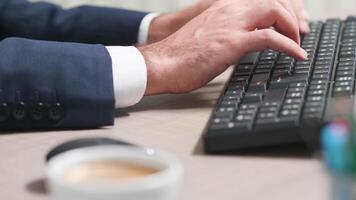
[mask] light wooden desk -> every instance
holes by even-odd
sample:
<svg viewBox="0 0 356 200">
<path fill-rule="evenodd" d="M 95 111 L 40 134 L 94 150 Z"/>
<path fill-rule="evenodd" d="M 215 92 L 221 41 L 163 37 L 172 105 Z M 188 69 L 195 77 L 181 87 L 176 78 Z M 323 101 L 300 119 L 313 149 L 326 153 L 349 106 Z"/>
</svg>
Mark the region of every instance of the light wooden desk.
<svg viewBox="0 0 356 200">
<path fill-rule="evenodd" d="M 184 183 L 180 199 L 187 200 L 248 200 L 253 199 L 276 200 L 326 200 L 328 196 L 328 180 L 319 161 L 309 157 L 292 148 L 281 148 L 269 153 L 263 152 L 251 154 L 223 156 L 208 156 L 201 153 L 199 146 L 200 138 L 204 127 L 226 80 L 230 72 L 230 69 L 207 86 L 190 94 L 182 95 L 166 95 L 146 98 L 138 105 L 128 110 L 120 111 L 114 127 L 109 127 L 96 130 L 41 132 L 1 135 L 0 140 L 0 200 L 31 200 L 50 199 L 49 195 L 42 192 L 40 180 L 44 178 L 44 158 L 49 149 L 64 141 L 76 138 L 97 136 L 102 137 L 106 136 L 173 153 L 182 161 L 185 169 Z"/>
</svg>

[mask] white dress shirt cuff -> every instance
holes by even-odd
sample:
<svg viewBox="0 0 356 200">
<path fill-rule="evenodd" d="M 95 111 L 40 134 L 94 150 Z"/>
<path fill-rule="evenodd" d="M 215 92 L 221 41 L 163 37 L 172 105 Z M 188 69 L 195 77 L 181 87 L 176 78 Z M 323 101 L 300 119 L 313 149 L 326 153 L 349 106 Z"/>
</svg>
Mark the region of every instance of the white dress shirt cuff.
<svg viewBox="0 0 356 200">
<path fill-rule="evenodd" d="M 149 13 L 151 14 L 147 14 L 142 20 L 139 28 L 138 39 L 138 45 L 142 45 L 147 43 L 148 39 L 148 37 L 150 25 L 153 19 L 157 17 L 159 15 L 156 13 Z"/>
<path fill-rule="evenodd" d="M 114 46 L 106 47 L 111 57 L 112 62 L 113 84 L 114 85 L 115 103 L 116 108 L 121 108 L 131 106 L 136 104 L 141 100 L 145 93 L 147 82 L 147 70 L 144 58 L 140 51 L 136 47 L 130 46 L 131 47 Z"/>
</svg>

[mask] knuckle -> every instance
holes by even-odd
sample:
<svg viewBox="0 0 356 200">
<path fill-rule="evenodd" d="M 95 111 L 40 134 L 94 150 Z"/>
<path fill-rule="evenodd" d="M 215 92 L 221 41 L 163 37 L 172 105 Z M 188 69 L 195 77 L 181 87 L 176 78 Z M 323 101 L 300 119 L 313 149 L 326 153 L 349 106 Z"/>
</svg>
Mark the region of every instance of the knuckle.
<svg viewBox="0 0 356 200">
<path fill-rule="evenodd" d="M 272 40 L 273 36 L 273 30 L 269 29 L 264 29 L 266 30 L 261 30 L 260 35 L 260 37 L 261 41 L 266 42 L 268 42 Z"/>
<path fill-rule="evenodd" d="M 219 50 L 226 49 L 233 49 L 237 48 L 235 43 L 236 39 L 236 37 L 232 37 L 231 34 L 232 33 L 225 32 L 221 32 L 216 36 L 215 37 L 214 42 L 210 43 L 211 50 L 212 49 L 221 49 Z"/>
<path fill-rule="evenodd" d="M 276 0 L 269 0 L 268 3 L 268 7 L 267 7 L 268 9 L 268 13 L 269 15 L 274 16 L 278 15 L 279 9 L 278 11 L 279 7 L 278 9 L 278 4 Z"/>
</svg>

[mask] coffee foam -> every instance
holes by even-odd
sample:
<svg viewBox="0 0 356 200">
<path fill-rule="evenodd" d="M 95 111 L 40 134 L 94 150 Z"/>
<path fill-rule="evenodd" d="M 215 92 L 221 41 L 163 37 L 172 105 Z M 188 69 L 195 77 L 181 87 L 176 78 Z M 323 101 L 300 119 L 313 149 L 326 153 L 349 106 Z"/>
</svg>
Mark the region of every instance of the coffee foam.
<svg viewBox="0 0 356 200">
<path fill-rule="evenodd" d="M 148 176 L 159 172 L 160 170 L 154 168 L 133 163 L 127 161 L 113 160 L 103 160 L 99 161 L 94 161 L 79 163 L 71 167 L 64 172 L 63 177 L 63 181 L 70 183 L 82 183 L 115 182 L 138 181 Z"/>
</svg>

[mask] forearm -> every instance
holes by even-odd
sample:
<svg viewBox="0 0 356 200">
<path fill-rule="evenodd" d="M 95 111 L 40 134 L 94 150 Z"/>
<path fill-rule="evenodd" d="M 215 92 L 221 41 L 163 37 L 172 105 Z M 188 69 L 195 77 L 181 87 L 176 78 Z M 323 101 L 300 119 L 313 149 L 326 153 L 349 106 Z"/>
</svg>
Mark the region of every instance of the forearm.
<svg viewBox="0 0 356 200">
<path fill-rule="evenodd" d="M 137 42 L 137 37 L 141 21 L 147 13 L 126 10 L 122 9 L 86 6 L 77 7 L 67 10 L 55 5 L 43 2 L 35 3 L 31 3 L 24 0 L 11 0 L 3 7 L 0 21 L 2 26 L 2 37 L 11 37 L 13 36 L 44 40 L 66 41 L 88 43 L 98 43 L 106 45 L 131 45 Z"/>
</svg>

